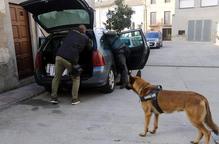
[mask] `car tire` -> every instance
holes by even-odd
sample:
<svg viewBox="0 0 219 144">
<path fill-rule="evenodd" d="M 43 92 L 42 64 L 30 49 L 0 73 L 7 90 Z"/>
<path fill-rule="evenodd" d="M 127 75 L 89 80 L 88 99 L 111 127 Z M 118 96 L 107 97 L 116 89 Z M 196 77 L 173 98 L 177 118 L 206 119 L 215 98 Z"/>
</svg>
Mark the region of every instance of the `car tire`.
<svg viewBox="0 0 219 144">
<path fill-rule="evenodd" d="M 114 91 L 115 87 L 115 74 L 113 70 L 114 69 L 111 69 L 108 74 L 107 83 L 106 85 L 101 88 L 101 92 L 106 93 L 110 93 Z"/>
<path fill-rule="evenodd" d="M 156 48 L 160 49 L 161 45 L 161 43 L 158 43 Z"/>
</svg>

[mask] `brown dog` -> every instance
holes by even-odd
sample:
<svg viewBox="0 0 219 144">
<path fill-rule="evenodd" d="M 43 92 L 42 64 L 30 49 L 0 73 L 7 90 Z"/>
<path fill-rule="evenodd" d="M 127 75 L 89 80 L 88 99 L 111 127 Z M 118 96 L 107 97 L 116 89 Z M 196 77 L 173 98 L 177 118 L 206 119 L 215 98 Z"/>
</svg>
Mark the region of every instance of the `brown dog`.
<svg viewBox="0 0 219 144">
<path fill-rule="evenodd" d="M 198 144 L 204 135 L 205 140 L 205 144 L 209 144 L 211 133 L 205 126 L 205 123 L 217 136 L 219 133 L 219 129 L 217 125 L 213 122 L 211 113 L 207 99 L 203 96 L 197 93 L 188 91 L 177 91 L 163 90 L 159 87 L 152 85 L 148 82 L 144 81 L 138 73 L 137 75 L 133 77 L 130 74 L 130 85 L 132 90 L 138 94 L 141 100 L 142 107 L 144 111 L 145 115 L 145 123 L 144 132 L 140 134 L 139 135 L 143 137 L 147 134 L 152 113 L 155 115 L 154 123 L 154 127 L 152 131 L 148 131 L 153 134 L 155 133 L 158 127 L 158 122 L 159 114 L 163 112 L 166 113 L 171 113 L 175 111 L 185 111 L 188 117 L 191 122 L 198 130 L 199 131 L 197 136 L 194 141 L 190 143 L 197 144 Z"/>
</svg>

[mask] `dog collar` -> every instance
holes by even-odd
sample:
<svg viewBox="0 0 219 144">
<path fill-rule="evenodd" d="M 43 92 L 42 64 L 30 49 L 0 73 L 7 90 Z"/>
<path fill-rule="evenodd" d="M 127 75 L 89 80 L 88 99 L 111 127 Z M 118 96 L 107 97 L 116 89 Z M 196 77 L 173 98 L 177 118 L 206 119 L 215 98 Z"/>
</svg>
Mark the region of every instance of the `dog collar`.
<svg viewBox="0 0 219 144">
<path fill-rule="evenodd" d="M 141 102 L 145 102 L 146 101 L 151 100 L 154 107 L 157 111 L 157 112 L 162 113 L 163 113 L 163 112 L 158 103 L 157 99 L 158 93 L 162 90 L 162 86 L 161 85 L 157 85 L 155 89 L 151 90 L 148 95 L 144 96 L 141 96 L 140 98 Z"/>
</svg>

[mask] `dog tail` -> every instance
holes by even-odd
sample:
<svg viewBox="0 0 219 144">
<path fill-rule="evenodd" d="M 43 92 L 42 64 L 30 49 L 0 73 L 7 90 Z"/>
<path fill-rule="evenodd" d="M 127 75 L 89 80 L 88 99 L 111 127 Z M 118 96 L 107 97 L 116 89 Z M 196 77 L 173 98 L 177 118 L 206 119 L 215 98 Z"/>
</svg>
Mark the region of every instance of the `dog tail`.
<svg viewBox="0 0 219 144">
<path fill-rule="evenodd" d="M 211 129 L 212 129 L 212 130 L 217 136 L 219 133 L 219 128 L 214 122 L 212 118 L 211 112 L 210 109 L 209 104 L 206 98 L 205 101 L 206 109 L 207 113 L 205 118 L 205 122 L 207 126 Z"/>
</svg>

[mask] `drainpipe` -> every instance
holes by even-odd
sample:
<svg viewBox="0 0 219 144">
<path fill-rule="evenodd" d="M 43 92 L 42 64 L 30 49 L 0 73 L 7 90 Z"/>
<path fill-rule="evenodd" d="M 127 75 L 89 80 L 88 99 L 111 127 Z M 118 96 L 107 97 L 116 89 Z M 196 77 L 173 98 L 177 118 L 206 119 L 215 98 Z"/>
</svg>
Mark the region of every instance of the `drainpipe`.
<svg viewBox="0 0 219 144">
<path fill-rule="evenodd" d="M 144 0 L 144 30 L 146 33 L 147 29 L 147 13 L 146 0 Z"/>
</svg>

